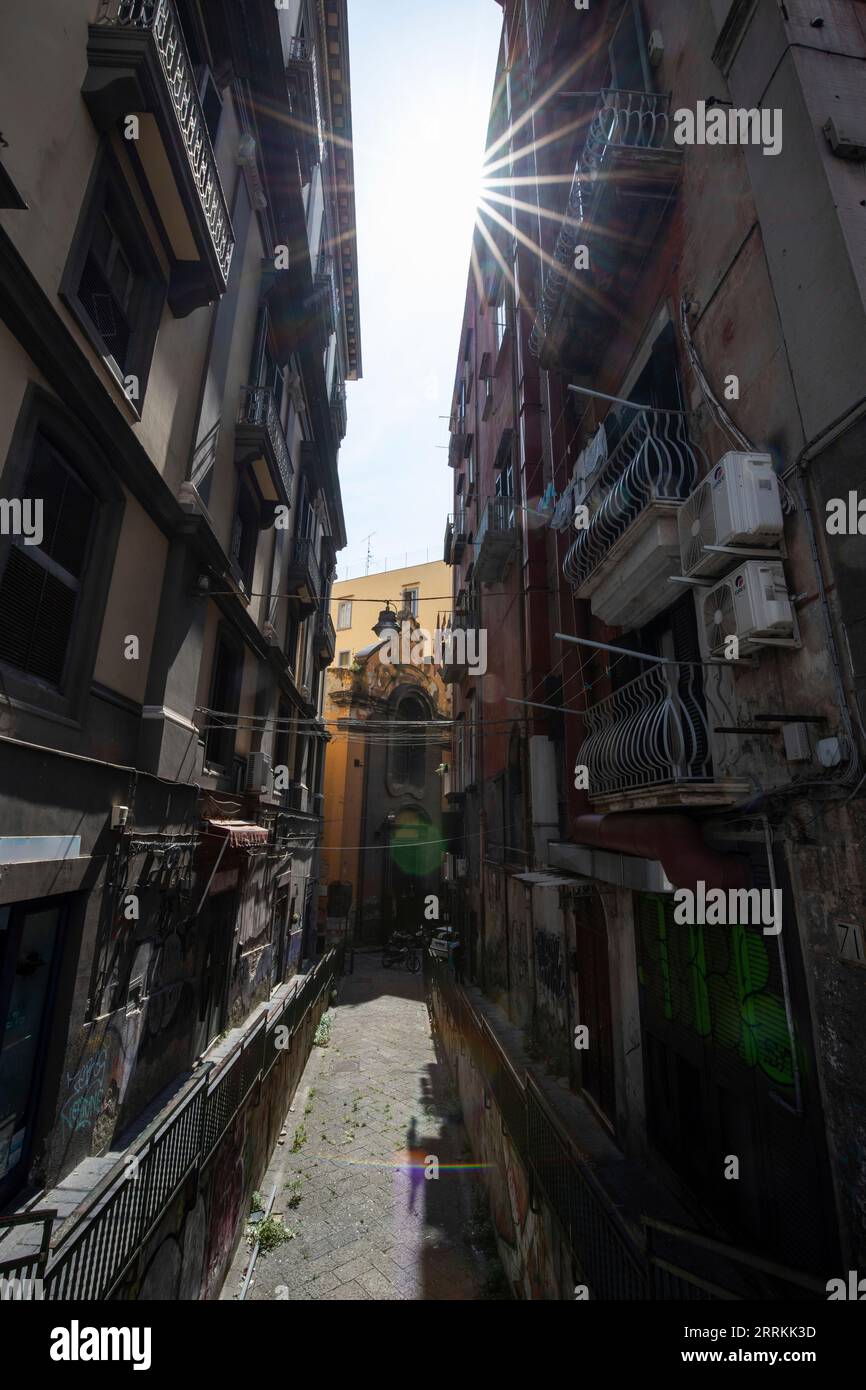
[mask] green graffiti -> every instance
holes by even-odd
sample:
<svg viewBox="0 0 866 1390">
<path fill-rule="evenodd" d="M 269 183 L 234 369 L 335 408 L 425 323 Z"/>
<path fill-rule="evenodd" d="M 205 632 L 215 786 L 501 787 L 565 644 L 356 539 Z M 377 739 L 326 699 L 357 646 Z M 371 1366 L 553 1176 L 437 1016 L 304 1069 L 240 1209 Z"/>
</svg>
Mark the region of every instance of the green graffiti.
<svg viewBox="0 0 866 1390">
<path fill-rule="evenodd" d="M 787 1016 L 783 1000 L 771 986 L 772 964 L 768 949 L 777 950 L 775 939 L 770 946 L 761 933 L 744 926 L 681 925 L 673 923 L 672 906 L 666 898 L 645 898 L 639 937 L 640 952 L 639 981 L 655 1000 L 665 1019 L 687 1028 L 721 1048 L 736 1052 L 744 1066 L 760 1069 L 777 1087 L 793 1087 L 794 1066 Z"/>
</svg>

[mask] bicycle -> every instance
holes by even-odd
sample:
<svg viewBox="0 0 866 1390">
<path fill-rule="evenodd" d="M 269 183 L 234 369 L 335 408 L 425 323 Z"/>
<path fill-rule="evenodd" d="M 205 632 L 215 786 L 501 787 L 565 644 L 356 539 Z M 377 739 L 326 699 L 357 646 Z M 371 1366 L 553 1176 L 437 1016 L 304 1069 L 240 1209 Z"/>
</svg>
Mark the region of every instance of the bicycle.
<svg viewBox="0 0 866 1390">
<path fill-rule="evenodd" d="M 410 936 L 400 933 L 396 933 L 383 948 L 382 961 L 383 968 L 390 968 L 399 963 L 403 962 L 409 972 L 415 974 L 420 970 L 421 966 L 420 942 L 418 936 Z"/>
</svg>

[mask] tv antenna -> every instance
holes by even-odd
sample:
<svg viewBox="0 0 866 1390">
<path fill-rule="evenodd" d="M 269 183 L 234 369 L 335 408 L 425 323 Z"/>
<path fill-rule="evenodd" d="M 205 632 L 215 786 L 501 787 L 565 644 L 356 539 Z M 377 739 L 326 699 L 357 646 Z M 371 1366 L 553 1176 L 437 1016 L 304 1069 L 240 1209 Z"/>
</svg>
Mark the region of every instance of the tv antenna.
<svg viewBox="0 0 866 1390">
<path fill-rule="evenodd" d="M 373 558 L 373 554 L 371 542 L 376 533 L 374 532 L 363 539 L 367 542 L 367 552 L 365 566 L 365 576 L 369 575 L 371 563 Z"/>
</svg>

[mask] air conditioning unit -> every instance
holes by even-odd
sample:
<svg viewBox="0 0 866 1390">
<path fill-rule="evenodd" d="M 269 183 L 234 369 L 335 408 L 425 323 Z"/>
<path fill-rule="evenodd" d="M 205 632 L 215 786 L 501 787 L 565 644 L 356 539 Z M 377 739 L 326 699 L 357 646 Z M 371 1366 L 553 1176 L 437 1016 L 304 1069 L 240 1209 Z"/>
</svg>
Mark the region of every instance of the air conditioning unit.
<svg viewBox="0 0 866 1390">
<path fill-rule="evenodd" d="M 736 559 L 736 547 L 777 550 L 782 540 L 784 526 L 779 485 L 770 455 L 765 454 L 728 452 L 683 504 L 678 513 L 678 532 L 683 575 L 689 577 L 721 575 Z M 732 547 L 726 553 L 710 547 Z"/>
<path fill-rule="evenodd" d="M 273 779 L 270 754 L 261 751 L 248 754 L 246 772 L 246 791 L 266 795 L 271 793 Z"/>
<path fill-rule="evenodd" d="M 726 657 L 728 638 L 738 637 L 741 649 L 762 645 L 799 645 L 799 636 L 796 617 L 790 601 L 782 563 L 773 560 L 761 561 L 750 560 L 745 562 L 717 585 L 700 593 L 698 600 L 701 606 L 707 653 L 712 657 Z"/>
</svg>

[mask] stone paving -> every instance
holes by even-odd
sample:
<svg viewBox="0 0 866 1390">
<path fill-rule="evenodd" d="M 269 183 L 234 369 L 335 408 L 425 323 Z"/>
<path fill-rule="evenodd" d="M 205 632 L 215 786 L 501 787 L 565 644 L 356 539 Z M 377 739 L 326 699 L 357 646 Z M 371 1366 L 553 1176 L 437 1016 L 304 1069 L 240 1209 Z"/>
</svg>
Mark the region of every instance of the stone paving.
<svg viewBox="0 0 866 1390">
<path fill-rule="evenodd" d="M 382 970 L 379 955 L 357 954 L 353 974 L 343 979 L 327 1046 L 314 1048 L 261 1192 L 266 1202 L 277 1183 L 276 1212 L 295 1236 L 268 1254 L 260 1253 L 246 1299 L 357 1300 L 472 1300 L 503 1297 L 500 1269 L 483 1236 L 485 1223 L 482 1189 L 472 1158 L 444 1061 L 437 1060 L 420 978 L 400 968 Z M 250 1252 L 244 1244 L 227 1279 L 222 1298 L 237 1298 Z M 423 1161 L 430 1155 L 439 1160 L 439 1177 L 426 1179 Z"/>
</svg>

